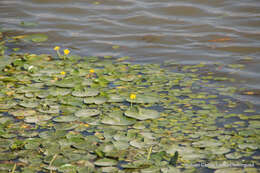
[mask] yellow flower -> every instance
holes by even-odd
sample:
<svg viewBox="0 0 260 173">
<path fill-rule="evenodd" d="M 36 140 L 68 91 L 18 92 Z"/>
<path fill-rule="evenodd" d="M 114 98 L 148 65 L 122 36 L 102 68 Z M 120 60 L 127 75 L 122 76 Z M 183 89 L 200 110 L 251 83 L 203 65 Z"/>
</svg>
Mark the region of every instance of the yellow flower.
<svg viewBox="0 0 260 173">
<path fill-rule="evenodd" d="M 67 55 L 71 52 L 67 49 L 65 49 L 64 52 L 65 55 Z"/>
<path fill-rule="evenodd" d="M 132 100 L 136 99 L 136 95 L 132 93 L 130 96 L 131 101 Z"/>
<path fill-rule="evenodd" d="M 54 49 L 55 51 L 59 51 L 60 47 L 59 46 L 55 46 Z"/>
<path fill-rule="evenodd" d="M 65 71 L 61 71 L 60 74 L 62 75 L 66 75 L 66 72 Z"/>
<path fill-rule="evenodd" d="M 89 72 L 91 73 L 95 73 L 94 69 L 90 69 Z"/>
</svg>

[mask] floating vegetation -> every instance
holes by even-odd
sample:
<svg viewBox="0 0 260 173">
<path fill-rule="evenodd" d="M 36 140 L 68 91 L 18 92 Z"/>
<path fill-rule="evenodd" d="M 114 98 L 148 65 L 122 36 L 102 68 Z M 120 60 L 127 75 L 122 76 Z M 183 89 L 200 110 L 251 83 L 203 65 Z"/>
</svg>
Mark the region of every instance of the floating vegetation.
<svg viewBox="0 0 260 173">
<path fill-rule="evenodd" d="M 259 120 L 260 116 L 253 107 L 236 101 L 232 96 L 238 89 L 226 86 L 223 81 L 231 80 L 225 77 L 214 77 L 210 72 L 201 74 L 198 71 L 207 71 L 203 64 L 193 65 L 181 65 L 171 62 L 167 62 L 161 66 L 157 64 L 140 65 L 99 57 L 81 57 L 73 55 L 66 48 L 63 55 L 59 54 L 60 47 L 54 47 L 58 57 L 53 57 L 49 55 L 19 54 L 14 53 L 9 56 L 2 53 L 0 57 L 0 62 L 6 62 L 1 66 L 0 82 L 0 172 L 19 172 L 23 173 L 36 172 L 67 172 L 71 173 L 102 172 L 159 172 L 163 173 L 184 172 L 202 172 L 206 170 L 217 173 L 232 172 L 246 172 L 251 173 L 259 171 L 260 124 Z M 20 39 L 26 38 L 33 41 L 44 41 L 46 37 L 35 35 L 31 37 L 15 38 Z"/>
</svg>

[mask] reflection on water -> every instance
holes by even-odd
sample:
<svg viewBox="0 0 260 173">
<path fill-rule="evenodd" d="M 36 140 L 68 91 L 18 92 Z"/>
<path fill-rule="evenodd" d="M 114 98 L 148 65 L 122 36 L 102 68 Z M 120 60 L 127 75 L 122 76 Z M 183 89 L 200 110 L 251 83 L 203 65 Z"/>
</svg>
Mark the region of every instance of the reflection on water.
<svg viewBox="0 0 260 173">
<path fill-rule="evenodd" d="M 162 62 L 166 60 L 174 60 L 178 62 L 191 64 L 201 62 L 212 64 L 216 63 L 231 64 L 244 63 L 245 68 L 236 70 L 231 72 L 224 68 L 219 68 L 218 71 L 228 76 L 231 75 L 237 79 L 236 84 L 240 87 L 244 87 L 249 89 L 259 89 L 260 84 L 260 80 L 255 80 L 260 78 L 259 58 L 260 52 L 260 4 L 258 0 L 232 0 L 228 1 L 224 0 L 213 1 L 197 0 L 178 1 L 164 0 L 159 1 L 151 0 L 58 0 L 0 0 L 0 24 L 2 28 L 15 31 L 20 34 L 25 32 L 32 33 L 36 32 L 45 33 L 50 37 L 49 41 L 40 45 L 41 49 L 36 49 L 39 45 L 33 46 L 25 46 L 28 50 L 33 49 L 41 53 L 52 50 L 53 46 L 58 45 L 64 47 L 73 48 L 73 52 L 83 55 L 112 55 L 117 57 L 126 56 L 130 56 L 132 62 Z M 38 26 L 25 28 L 19 24 L 23 21 L 28 22 L 37 22 Z M 249 96 L 247 99 L 256 104 L 260 104 L 259 96 Z M 250 63 L 240 62 L 246 57 L 251 57 Z M 112 45 L 119 45 L 119 49 L 113 49 Z"/>
</svg>

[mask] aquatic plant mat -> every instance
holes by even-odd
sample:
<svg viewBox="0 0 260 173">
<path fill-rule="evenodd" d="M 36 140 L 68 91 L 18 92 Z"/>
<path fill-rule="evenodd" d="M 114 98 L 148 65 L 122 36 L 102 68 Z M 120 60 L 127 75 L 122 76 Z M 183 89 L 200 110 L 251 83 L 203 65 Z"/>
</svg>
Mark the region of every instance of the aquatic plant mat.
<svg viewBox="0 0 260 173">
<path fill-rule="evenodd" d="M 224 85 L 222 81 L 231 80 L 225 77 L 214 77 L 203 64 L 185 66 L 167 62 L 161 65 L 149 64 L 143 65 L 126 63 L 112 58 L 82 57 L 69 55 L 64 59 L 47 55 L 23 54 L 11 54 L 10 56 L 2 55 L 0 59 L 1 64 L 0 83 L 0 172 L 45 173 L 55 173 L 61 172 L 68 173 L 107 172 L 175 173 L 182 172 L 188 173 L 199 172 L 232 173 L 255 173 L 259 172 L 260 116 L 249 106 L 235 100 L 232 96 L 238 89 Z"/>
</svg>

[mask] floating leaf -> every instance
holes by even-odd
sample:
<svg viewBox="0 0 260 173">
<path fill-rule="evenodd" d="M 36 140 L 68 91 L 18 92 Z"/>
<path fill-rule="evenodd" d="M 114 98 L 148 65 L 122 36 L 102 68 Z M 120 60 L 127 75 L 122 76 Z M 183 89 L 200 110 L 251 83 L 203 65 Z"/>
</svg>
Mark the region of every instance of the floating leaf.
<svg viewBox="0 0 260 173">
<path fill-rule="evenodd" d="M 70 122 L 78 120 L 77 119 L 77 117 L 71 116 L 60 116 L 58 117 L 53 119 L 53 121 L 58 122 Z"/>
<path fill-rule="evenodd" d="M 97 96 L 99 93 L 99 91 L 95 89 L 91 88 L 88 88 L 84 91 L 77 91 L 77 90 L 72 92 L 72 95 L 76 97 L 84 97 Z"/>
<path fill-rule="evenodd" d="M 223 143 L 220 142 L 216 140 L 212 139 L 208 140 L 202 140 L 197 142 L 193 142 L 192 145 L 196 147 L 217 147 L 222 145 Z"/>
<path fill-rule="evenodd" d="M 108 102 L 112 103 L 123 102 L 125 99 L 119 95 L 109 95 L 109 97 Z"/>
<path fill-rule="evenodd" d="M 225 155 L 227 157 L 225 158 L 232 159 L 239 159 L 243 157 L 243 155 L 242 154 L 237 152 L 232 152 L 234 153 L 230 153 Z"/>
<path fill-rule="evenodd" d="M 48 36 L 44 34 L 34 34 L 30 35 L 26 35 L 25 37 L 21 38 L 26 41 L 32 41 L 38 43 L 39 42 L 43 42 L 48 40 Z"/>
<path fill-rule="evenodd" d="M 112 46 L 113 49 L 117 49 L 121 46 L 117 45 Z"/>
<path fill-rule="evenodd" d="M 117 161 L 112 159 L 104 158 L 105 159 L 100 159 L 93 163 L 96 165 L 99 166 L 112 166 L 117 165 Z"/>
<path fill-rule="evenodd" d="M 140 120 L 152 119 L 156 119 L 156 118 L 160 117 L 160 116 L 159 112 L 158 112 L 154 110 L 139 108 L 132 108 L 128 110 L 125 113 L 126 116 Z"/>
<path fill-rule="evenodd" d="M 107 100 L 107 98 L 105 97 L 99 96 L 97 97 L 89 97 L 84 99 L 84 103 L 89 104 L 104 104 Z"/>
<path fill-rule="evenodd" d="M 36 123 L 36 124 L 41 122 L 50 120 L 52 117 L 47 115 L 36 115 L 38 116 L 33 116 L 25 117 L 24 121 L 28 123 Z"/>
<path fill-rule="evenodd" d="M 24 117 L 29 116 L 31 116 L 37 113 L 35 112 L 37 111 L 29 109 L 25 109 L 23 110 L 19 110 L 11 112 L 9 113 L 16 117 L 20 116 Z"/>
<path fill-rule="evenodd" d="M 103 124 L 116 125 L 130 125 L 135 123 L 136 121 L 134 119 L 128 118 L 124 116 L 123 115 L 121 112 L 113 112 L 104 117 L 101 121 Z"/>
<path fill-rule="evenodd" d="M 19 103 L 19 105 L 24 107 L 27 108 L 34 108 L 38 106 L 39 104 L 38 103 L 34 101 L 35 102 L 27 101 L 23 101 Z"/>
<path fill-rule="evenodd" d="M 77 111 L 75 114 L 75 116 L 80 117 L 88 117 L 95 116 L 101 113 L 99 110 L 93 109 L 84 109 Z"/>
<path fill-rule="evenodd" d="M 38 23 L 34 22 L 32 22 L 22 21 L 20 24 L 25 27 L 34 27 L 38 25 Z"/>
</svg>

